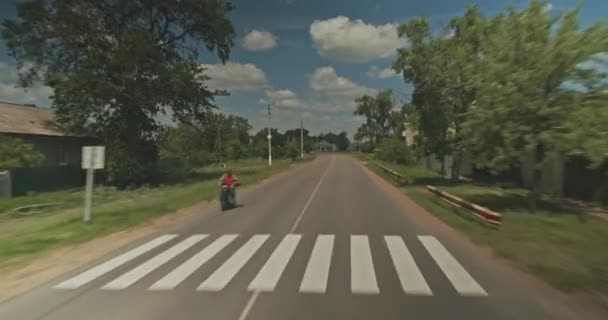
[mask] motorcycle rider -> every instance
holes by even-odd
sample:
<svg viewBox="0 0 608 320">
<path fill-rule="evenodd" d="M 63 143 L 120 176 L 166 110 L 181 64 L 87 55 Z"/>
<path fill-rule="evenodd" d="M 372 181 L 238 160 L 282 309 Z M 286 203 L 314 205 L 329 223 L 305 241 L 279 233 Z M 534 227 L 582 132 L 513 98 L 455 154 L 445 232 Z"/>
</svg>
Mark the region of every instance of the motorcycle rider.
<svg viewBox="0 0 608 320">
<path fill-rule="evenodd" d="M 224 186 L 228 187 L 225 191 L 229 193 L 226 195 L 230 198 L 235 206 L 235 190 L 234 188 L 236 184 L 237 180 L 236 176 L 231 170 L 227 170 L 221 177 L 219 182 L 219 186 L 223 188 Z"/>
<path fill-rule="evenodd" d="M 222 176 L 220 179 L 219 183 L 220 187 L 223 186 L 235 187 L 234 186 L 237 180 L 236 176 L 231 170 L 227 170 Z"/>
</svg>

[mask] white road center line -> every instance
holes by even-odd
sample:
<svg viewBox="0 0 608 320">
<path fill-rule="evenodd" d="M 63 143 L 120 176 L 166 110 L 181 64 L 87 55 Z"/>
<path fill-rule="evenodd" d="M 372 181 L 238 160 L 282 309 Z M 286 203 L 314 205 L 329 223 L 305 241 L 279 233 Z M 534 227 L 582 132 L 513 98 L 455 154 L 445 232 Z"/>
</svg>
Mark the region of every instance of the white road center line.
<svg viewBox="0 0 608 320">
<path fill-rule="evenodd" d="M 202 250 L 175 269 L 150 287 L 149 290 L 170 290 L 174 288 L 182 282 L 195 271 L 199 268 L 235 239 L 239 236 L 235 234 L 228 234 L 220 237 Z"/>
<path fill-rule="evenodd" d="M 290 230 L 288 233 L 293 233 L 298 226 L 303 216 L 311 202 L 324 179 L 327 173 L 330 166 L 334 163 L 335 159 L 335 155 L 333 155 L 329 165 L 326 168 L 319 182 L 313 191 L 307 202 Z M 246 319 L 250 311 L 254 305 L 256 300 L 260 293 L 261 292 L 256 291 L 252 295 L 241 312 L 238 319 L 242 320 Z"/>
<path fill-rule="evenodd" d="M 177 235 L 172 234 L 170 235 L 163 235 L 118 256 L 82 273 L 55 286 L 56 289 L 75 289 L 90 282 L 99 277 L 105 274 L 147 252 L 177 237 Z"/>
<path fill-rule="evenodd" d="M 207 237 L 207 235 L 202 235 L 192 235 L 179 243 L 147 261 L 135 268 L 112 281 L 101 288 L 105 290 L 121 290 L 126 288 L 169 261 L 195 244 Z"/>
<path fill-rule="evenodd" d="M 434 236 L 417 236 L 423 245 L 459 294 L 470 296 L 487 296 L 486 292 L 447 250 Z"/>
<path fill-rule="evenodd" d="M 301 238 L 301 235 L 289 234 L 283 239 L 257 275 L 247 288 L 251 291 L 272 291 L 275 289 L 276 285 L 294 252 Z"/>
<path fill-rule="evenodd" d="M 402 287 L 405 293 L 409 294 L 431 296 L 433 294 L 411 254 L 400 236 L 385 236 L 385 240 L 392 260 L 399 278 Z"/>
<path fill-rule="evenodd" d="M 379 294 L 379 290 L 375 274 L 371 253 L 368 237 L 364 235 L 351 235 L 351 292 L 361 294 Z"/>
<path fill-rule="evenodd" d="M 198 291 L 221 291 L 262 245 L 270 235 L 255 235 L 238 250 L 218 269 L 197 288 Z"/>
<path fill-rule="evenodd" d="M 309 260 L 299 291 L 307 293 L 324 293 L 326 290 L 331 262 L 334 239 L 334 235 L 319 235 L 317 239 Z"/>
<path fill-rule="evenodd" d="M 298 217 L 292 227 L 289 231 L 288 233 L 293 233 L 298 226 L 302 218 L 312 201 L 314 197 L 325 178 L 330 167 L 334 162 L 335 158 L 335 156 L 333 156 L 331 161 L 330 163 L 326 168 L 318 183 L 313 191 L 310 196 L 305 205 L 298 216 Z"/>
</svg>

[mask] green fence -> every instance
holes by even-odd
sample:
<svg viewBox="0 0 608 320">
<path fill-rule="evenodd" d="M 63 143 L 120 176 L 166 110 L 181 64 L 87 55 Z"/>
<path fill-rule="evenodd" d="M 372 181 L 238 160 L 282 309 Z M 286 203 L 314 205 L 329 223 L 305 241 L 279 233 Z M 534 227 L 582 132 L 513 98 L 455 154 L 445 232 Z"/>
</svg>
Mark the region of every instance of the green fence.
<svg viewBox="0 0 608 320">
<path fill-rule="evenodd" d="M 84 186 L 85 180 L 85 171 L 79 166 L 45 166 L 43 167 L 19 168 L 10 170 L 12 188 L 12 196 L 19 196 L 27 194 L 29 192 L 37 192 L 54 191 L 80 187 Z"/>
</svg>

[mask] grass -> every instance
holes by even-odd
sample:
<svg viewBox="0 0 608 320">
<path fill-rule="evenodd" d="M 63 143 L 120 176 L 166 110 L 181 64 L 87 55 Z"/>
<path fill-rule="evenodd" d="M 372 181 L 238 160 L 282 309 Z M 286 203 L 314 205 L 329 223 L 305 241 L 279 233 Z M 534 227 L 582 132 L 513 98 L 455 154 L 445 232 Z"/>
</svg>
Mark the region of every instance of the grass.
<svg viewBox="0 0 608 320">
<path fill-rule="evenodd" d="M 84 242 L 99 236 L 127 228 L 205 200 L 213 200 L 217 195 L 217 185 L 219 177 L 225 169 L 219 166 L 212 166 L 195 171 L 192 179 L 184 183 L 152 188 L 142 188 L 134 190 L 121 191 L 105 187 L 96 187 L 94 195 L 93 222 L 89 224 L 82 223 L 82 208 L 84 196 L 82 190 L 70 190 L 59 192 L 42 193 L 18 198 L 0 200 L 0 272 L 16 267 L 36 255 L 57 247 Z M 240 185 L 244 186 L 252 184 L 292 167 L 293 162 L 288 160 L 275 160 L 270 169 L 265 162 L 257 160 L 243 160 L 227 164 L 238 176 Z M 30 216 L 19 216 L 12 213 L 13 208 L 32 204 L 62 202 L 61 207 L 54 207 Z"/>
<path fill-rule="evenodd" d="M 545 197 L 540 201 L 537 211 L 532 213 L 527 210 L 526 190 L 511 188 L 510 189 L 477 185 L 470 183 L 453 183 L 441 178 L 439 174 L 419 166 L 401 166 L 372 160 L 368 167 L 397 185 L 421 206 L 455 228 L 463 231 L 476 243 L 489 246 L 499 255 L 512 261 L 522 269 L 544 280 L 556 288 L 566 291 L 576 290 L 594 292 L 608 297 L 608 251 L 605 246 L 608 241 L 608 222 L 604 220 L 587 215 L 580 211 L 564 207 Z M 469 201 L 489 208 L 503 214 L 503 223 L 500 230 L 493 230 L 484 226 L 465 213 L 440 200 L 425 189 L 426 184 L 432 185 Z M 400 185 L 372 163 L 380 163 L 400 173 L 409 178 L 409 183 Z"/>
</svg>

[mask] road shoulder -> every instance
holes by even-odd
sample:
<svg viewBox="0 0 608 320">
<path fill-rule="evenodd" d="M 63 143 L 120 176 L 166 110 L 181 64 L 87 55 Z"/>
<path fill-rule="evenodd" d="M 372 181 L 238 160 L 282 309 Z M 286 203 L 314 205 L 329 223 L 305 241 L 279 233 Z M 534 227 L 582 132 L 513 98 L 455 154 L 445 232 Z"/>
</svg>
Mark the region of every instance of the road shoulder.
<svg viewBox="0 0 608 320">
<path fill-rule="evenodd" d="M 99 237 L 83 243 L 61 247 L 41 254 L 30 260 L 20 268 L 6 272 L 0 275 L 0 303 L 5 302 L 35 288 L 45 284 L 61 275 L 86 265 L 129 245 L 161 233 L 180 225 L 184 225 L 196 220 L 204 219 L 210 217 L 217 206 L 217 200 L 199 202 L 194 205 L 177 210 L 133 227 Z M 313 160 L 295 166 L 249 186 L 241 188 L 238 192 L 243 195 L 259 189 L 268 184 L 292 174 L 317 161 Z"/>
<path fill-rule="evenodd" d="M 437 234 L 440 234 L 452 244 L 458 247 L 473 257 L 486 268 L 495 272 L 508 279 L 510 285 L 524 288 L 537 298 L 547 312 L 557 319 L 605 319 L 608 312 L 603 305 L 592 296 L 583 293 L 567 294 L 553 288 L 544 282 L 522 271 L 509 261 L 495 255 L 490 247 L 477 244 L 471 241 L 467 235 L 451 227 L 415 202 L 398 188 L 375 173 L 360 162 L 356 160 L 372 181 L 398 205 L 399 205 L 413 222 L 430 230 Z"/>
</svg>

